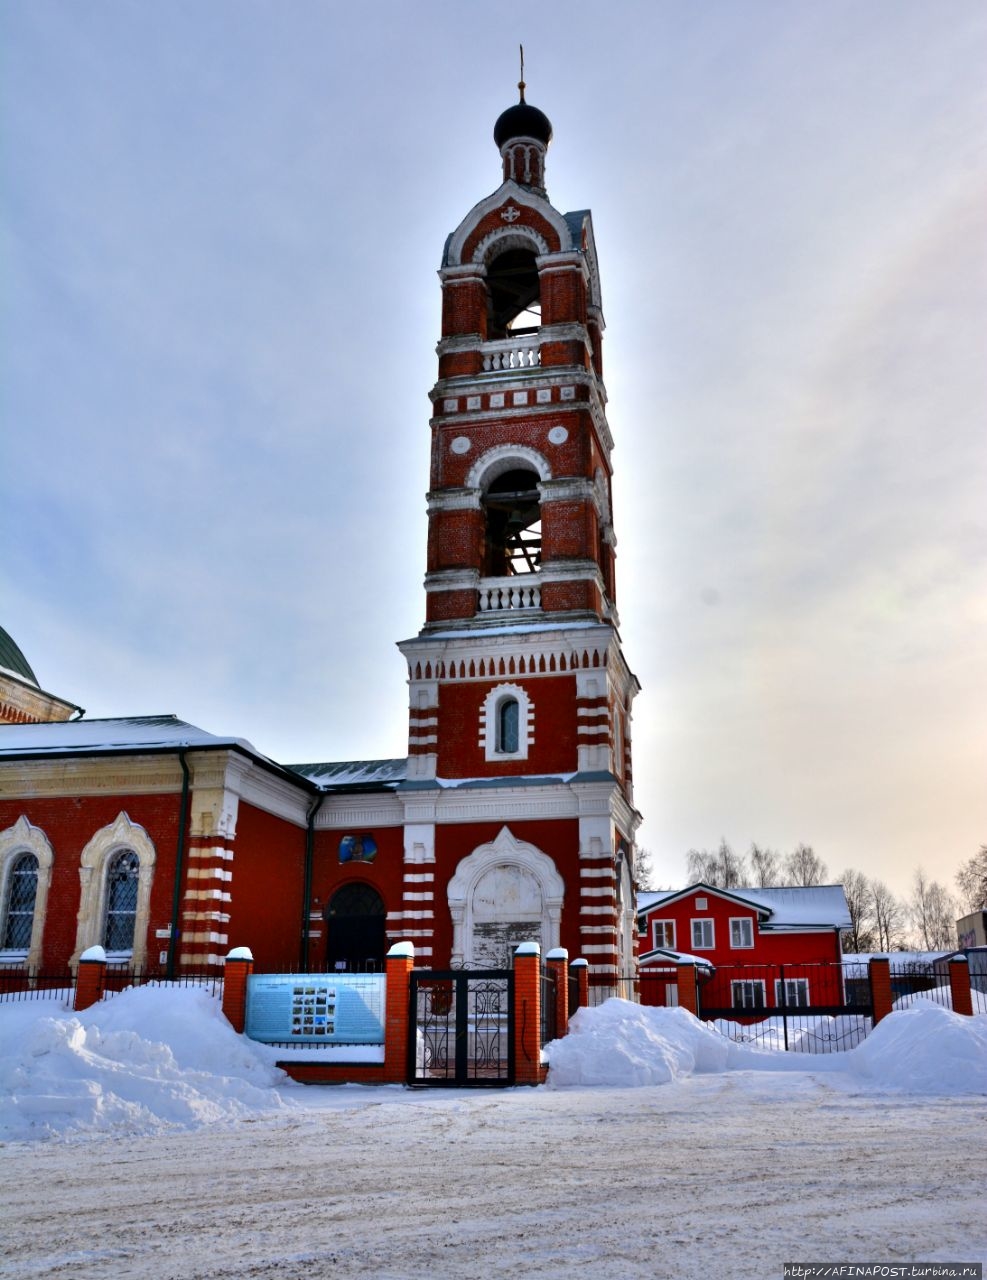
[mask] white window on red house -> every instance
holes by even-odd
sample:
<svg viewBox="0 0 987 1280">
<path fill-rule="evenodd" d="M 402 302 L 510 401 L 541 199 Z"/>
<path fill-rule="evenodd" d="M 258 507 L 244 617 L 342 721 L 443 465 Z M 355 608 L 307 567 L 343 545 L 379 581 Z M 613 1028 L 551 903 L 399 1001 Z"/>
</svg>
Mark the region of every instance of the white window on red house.
<svg viewBox="0 0 987 1280">
<path fill-rule="evenodd" d="M 693 950 L 710 950 L 714 948 L 714 922 L 712 918 L 694 918 L 691 922 L 691 945 Z"/>
<path fill-rule="evenodd" d="M 679 1002 L 678 995 L 678 987 L 677 983 L 665 983 L 665 1007 L 678 1007 Z"/>
<path fill-rule="evenodd" d="M 765 1007 L 765 984 L 763 980 L 732 980 L 731 985 L 731 1004 L 734 1009 L 760 1009 Z"/>
<path fill-rule="evenodd" d="M 782 997 L 782 981 L 775 979 L 775 1003 L 780 1006 L 784 1003 L 786 1007 L 800 1007 L 804 1008 L 809 1006 L 809 991 L 807 978 L 785 978 L 784 982 L 784 1002 Z"/>
<path fill-rule="evenodd" d="M 660 919 L 652 922 L 653 940 L 653 947 L 674 950 L 676 945 L 675 940 L 675 921 L 668 919 Z"/>
<path fill-rule="evenodd" d="M 747 917 L 730 919 L 730 944 L 732 948 L 752 948 L 754 944 L 753 935 L 753 926 L 751 918 Z"/>
</svg>

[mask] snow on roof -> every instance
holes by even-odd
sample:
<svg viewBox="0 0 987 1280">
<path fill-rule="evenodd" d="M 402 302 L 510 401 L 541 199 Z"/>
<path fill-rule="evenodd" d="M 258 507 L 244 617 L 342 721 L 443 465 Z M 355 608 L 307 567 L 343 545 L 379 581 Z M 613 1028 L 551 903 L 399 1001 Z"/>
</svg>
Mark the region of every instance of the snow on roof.
<svg viewBox="0 0 987 1280">
<path fill-rule="evenodd" d="M 641 893 L 637 900 L 638 913 L 644 913 L 660 903 L 668 903 L 695 892 L 717 895 L 735 901 L 748 904 L 768 915 L 763 925 L 770 929 L 778 929 L 808 926 L 850 928 L 852 924 L 842 885 L 810 886 L 789 886 L 721 889 L 699 882 L 683 889 Z"/>
<path fill-rule="evenodd" d="M 236 746 L 260 758 L 260 753 L 245 739 L 213 735 L 172 715 L 156 715 L 120 718 L 86 719 L 42 724 L 0 725 L 0 757 L 40 754 L 90 753 L 126 750 L 154 750 Z"/>
<path fill-rule="evenodd" d="M 698 967 L 712 971 L 714 967 L 708 958 L 698 956 L 665 948 L 655 948 L 639 955 L 639 965 L 645 965 L 656 963 L 667 962 L 671 964 L 692 964 Z"/>
<path fill-rule="evenodd" d="M 285 766 L 291 771 L 326 789 L 337 787 L 370 786 L 393 787 L 405 780 L 407 773 L 407 758 L 366 761 L 320 762 Z"/>
</svg>

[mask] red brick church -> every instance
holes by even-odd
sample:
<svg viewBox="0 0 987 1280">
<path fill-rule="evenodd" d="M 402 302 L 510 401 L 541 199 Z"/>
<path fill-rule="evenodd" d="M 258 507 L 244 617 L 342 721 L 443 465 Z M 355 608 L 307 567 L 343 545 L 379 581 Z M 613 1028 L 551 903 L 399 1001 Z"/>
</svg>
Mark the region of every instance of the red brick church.
<svg viewBox="0 0 987 1280">
<path fill-rule="evenodd" d="M 362 967 L 379 962 L 392 942 L 409 939 L 422 966 L 501 967 L 519 942 L 534 939 L 588 960 L 593 983 L 608 988 L 632 968 L 636 935 L 633 869 L 636 814 L 631 784 L 631 705 L 638 688 L 621 649 L 616 608 L 610 435 L 603 378 L 600 275 L 589 211 L 559 213 L 547 198 L 544 167 L 553 129 L 545 114 L 524 100 L 520 98 L 494 125 L 503 178 L 447 238 L 441 265 L 442 323 L 432 407 L 424 626 L 398 646 L 407 665 L 409 700 L 408 756 L 398 760 L 282 766 L 237 737 L 216 735 L 168 716 L 87 721 L 74 706 L 41 691 L 28 662 L 5 632 L 0 637 L 0 812 L 0 966 L 59 970 L 97 943 L 117 962 L 168 972 L 218 965 L 231 946 L 246 944 L 262 967 Z"/>
</svg>

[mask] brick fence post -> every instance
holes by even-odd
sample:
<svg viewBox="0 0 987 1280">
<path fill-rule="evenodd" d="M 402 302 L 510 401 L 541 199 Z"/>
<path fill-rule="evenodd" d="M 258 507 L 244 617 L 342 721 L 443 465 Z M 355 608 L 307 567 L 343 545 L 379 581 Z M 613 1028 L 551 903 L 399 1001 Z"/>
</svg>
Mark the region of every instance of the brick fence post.
<svg viewBox="0 0 987 1280">
<path fill-rule="evenodd" d="M 541 1084 L 541 948 L 538 942 L 526 942 L 517 947 L 514 959 L 514 1014 L 515 1084 Z"/>
<path fill-rule="evenodd" d="M 892 1012 L 893 1002 L 890 974 L 890 961 L 886 958 L 872 958 L 868 966 L 868 972 L 873 1012 L 873 1025 L 877 1025 L 879 1021 Z"/>
<path fill-rule="evenodd" d="M 408 1080 L 409 1054 L 413 1051 L 409 1045 L 410 1023 L 410 977 L 414 962 L 414 948 L 411 942 L 403 941 L 391 945 L 386 958 L 386 984 L 384 1038 L 384 1080 L 389 1083 L 402 1083 Z"/>
<path fill-rule="evenodd" d="M 76 981 L 74 1007 L 75 1011 L 81 1011 L 100 1001 L 104 994 L 107 963 L 105 949 L 98 945 L 89 948 L 80 955 Z"/>
<path fill-rule="evenodd" d="M 695 962 L 680 962 L 676 964 L 677 976 L 678 1006 L 684 1008 L 698 1017 L 697 980 L 697 972 Z"/>
<path fill-rule="evenodd" d="M 589 1000 L 589 961 L 583 958 L 577 958 L 571 962 L 570 969 L 576 971 L 578 984 L 578 1008 L 584 1008 L 588 1006 Z"/>
<path fill-rule="evenodd" d="M 568 1027 L 568 950 L 560 947 L 549 951 L 545 957 L 548 970 L 554 976 L 556 985 L 556 1012 L 554 1038 L 558 1039 L 565 1035 Z"/>
<path fill-rule="evenodd" d="M 948 962 L 949 979 L 953 1009 L 958 1014 L 972 1016 L 973 1010 L 969 962 L 966 956 L 951 958 Z"/>
<path fill-rule="evenodd" d="M 238 947 L 231 950 L 225 957 L 222 1011 L 232 1026 L 234 1030 L 242 1034 L 245 1028 L 248 978 L 253 972 L 253 956 L 248 947 Z"/>
</svg>

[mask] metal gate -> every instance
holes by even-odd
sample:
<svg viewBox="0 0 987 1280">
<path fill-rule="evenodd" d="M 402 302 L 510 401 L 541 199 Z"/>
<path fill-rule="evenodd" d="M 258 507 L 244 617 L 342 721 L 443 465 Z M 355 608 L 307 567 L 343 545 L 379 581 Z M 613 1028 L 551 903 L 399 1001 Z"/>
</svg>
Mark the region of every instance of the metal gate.
<svg viewBox="0 0 987 1280">
<path fill-rule="evenodd" d="M 500 1087 L 514 1084 L 514 976 L 512 970 L 469 970 L 425 971 L 411 972 L 408 1081 L 411 1085 L 457 1087 Z"/>
</svg>

